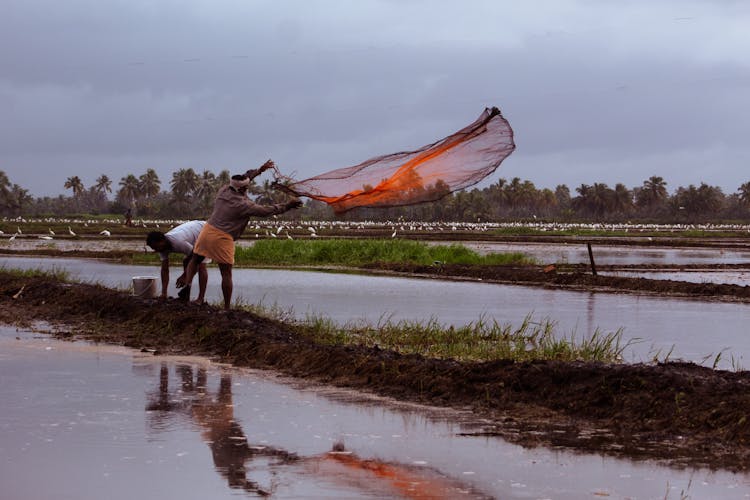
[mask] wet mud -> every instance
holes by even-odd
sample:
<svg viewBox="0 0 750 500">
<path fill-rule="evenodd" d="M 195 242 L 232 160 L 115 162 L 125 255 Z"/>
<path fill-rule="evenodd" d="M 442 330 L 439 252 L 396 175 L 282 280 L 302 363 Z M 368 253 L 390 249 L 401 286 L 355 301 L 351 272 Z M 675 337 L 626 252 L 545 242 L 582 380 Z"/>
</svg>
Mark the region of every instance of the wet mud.
<svg viewBox="0 0 750 500">
<path fill-rule="evenodd" d="M 282 323 L 237 310 L 226 312 L 211 306 L 196 306 L 173 300 L 163 301 L 136 298 L 122 292 L 95 285 L 62 283 L 46 278 L 21 278 L 0 271 L 0 322 L 27 326 L 40 319 L 59 326 L 58 337 L 114 343 L 161 354 L 199 354 L 239 366 L 276 370 L 290 376 L 370 392 L 402 400 L 472 411 L 486 423 L 466 434 L 480 436 L 498 436 L 525 447 L 540 445 L 635 458 L 654 459 L 677 465 L 687 465 L 741 471 L 750 469 L 750 424 L 747 417 L 750 405 L 750 372 L 721 371 L 682 362 L 650 364 L 612 364 L 573 362 L 539 362 L 517 363 L 509 361 L 474 363 L 432 359 L 361 346 L 331 346 L 315 344 L 295 325 Z"/>
<path fill-rule="evenodd" d="M 657 280 L 645 278 L 612 276 L 603 273 L 634 269 L 639 270 L 665 270 L 682 271 L 699 267 L 688 265 L 677 266 L 653 265 L 623 266 L 597 266 L 597 275 L 593 274 L 590 267 L 585 265 L 509 266 L 491 266 L 448 264 L 438 264 L 427 266 L 408 264 L 375 263 L 365 267 L 369 271 L 446 279 L 465 279 L 481 281 L 490 283 L 538 286 L 549 288 L 618 293 L 630 293 L 733 302 L 750 302 L 750 286 L 716 283 L 698 283 L 674 280 Z M 748 269 L 746 265 L 703 265 L 699 269 L 714 270 Z"/>
</svg>

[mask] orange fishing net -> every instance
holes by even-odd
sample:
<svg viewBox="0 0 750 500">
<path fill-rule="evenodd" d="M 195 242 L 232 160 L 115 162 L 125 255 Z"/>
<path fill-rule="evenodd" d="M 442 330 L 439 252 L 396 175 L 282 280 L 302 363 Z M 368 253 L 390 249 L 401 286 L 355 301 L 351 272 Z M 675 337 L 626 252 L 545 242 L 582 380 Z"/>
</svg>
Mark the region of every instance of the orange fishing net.
<svg viewBox="0 0 750 500">
<path fill-rule="evenodd" d="M 277 172 L 276 186 L 296 196 L 304 196 L 328 203 L 338 215 L 358 207 L 388 207 L 414 204 L 438 200 L 450 193 L 475 184 L 495 171 L 501 163 L 515 148 L 512 129 L 497 107 L 485 109 L 475 122 L 443 139 L 414 151 L 397 153 L 373 158 L 355 166 L 339 169 L 301 181 L 296 181 Z"/>
</svg>

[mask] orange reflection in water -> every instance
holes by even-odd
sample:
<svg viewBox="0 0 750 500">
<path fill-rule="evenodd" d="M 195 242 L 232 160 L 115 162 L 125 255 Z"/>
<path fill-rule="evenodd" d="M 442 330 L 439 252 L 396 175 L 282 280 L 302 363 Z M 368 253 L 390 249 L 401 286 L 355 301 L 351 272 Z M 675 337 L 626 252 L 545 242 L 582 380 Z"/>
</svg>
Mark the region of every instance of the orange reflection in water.
<svg viewBox="0 0 750 500">
<path fill-rule="evenodd" d="M 454 498 L 460 496 L 483 497 L 476 490 L 456 480 L 443 476 L 437 471 L 426 467 L 383 462 L 375 459 L 364 459 L 344 450 L 341 444 L 335 445 L 336 451 L 308 457 L 302 457 L 281 448 L 263 444 L 251 445 L 234 412 L 231 375 L 226 371 L 221 374 L 218 389 L 213 393 L 207 389 L 207 373 L 205 368 L 200 367 L 195 370 L 190 365 L 176 365 L 176 371 L 182 381 L 178 390 L 169 390 L 169 367 L 165 362 L 160 368 L 158 389 L 149 394 L 146 409 L 152 413 L 151 426 L 155 429 L 163 428 L 170 414 L 189 415 L 199 428 L 204 441 L 209 445 L 216 470 L 225 478 L 229 487 L 262 496 L 273 495 L 277 484 L 262 485 L 248 478 L 248 464 L 258 458 L 271 459 L 270 467 L 301 466 L 313 473 L 319 480 L 352 488 L 368 493 L 395 495 L 407 498 Z"/>
</svg>

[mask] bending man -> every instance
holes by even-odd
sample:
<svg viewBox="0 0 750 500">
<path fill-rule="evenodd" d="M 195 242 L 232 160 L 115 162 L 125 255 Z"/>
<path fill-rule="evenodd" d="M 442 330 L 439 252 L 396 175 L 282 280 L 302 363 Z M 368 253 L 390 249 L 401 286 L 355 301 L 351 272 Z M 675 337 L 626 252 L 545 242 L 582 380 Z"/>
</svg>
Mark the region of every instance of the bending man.
<svg viewBox="0 0 750 500">
<path fill-rule="evenodd" d="M 205 221 L 193 220 L 177 226 L 166 233 L 155 231 L 151 232 L 147 235 L 146 244 L 154 250 L 159 253 L 161 261 L 161 280 L 162 288 L 161 297 L 166 300 L 169 282 L 169 253 L 175 252 L 184 254 L 182 275 L 177 279 L 178 287 L 184 282 L 185 272 L 193 252 L 193 248 L 198 237 L 205 224 Z M 204 301 L 208 275 L 205 262 L 201 262 L 198 267 L 199 293 L 196 302 L 200 303 Z M 181 290 L 178 295 L 181 299 L 188 300 L 190 293 L 190 286 L 188 285 Z"/>
<path fill-rule="evenodd" d="M 221 285 L 225 309 L 229 309 L 233 290 L 232 271 L 235 254 L 235 242 L 245 230 L 250 217 L 280 214 L 292 209 L 302 207 L 302 202 L 296 198 L 286 203 L 270 205 L 258 205 L 247 197 L 247 191 L 252 179 L 274 166 L 273 161 L 269 160 L 257 169 L 249 170 L 243 175 L 236 175 L 231 178 L 230 184 L 220 188 L 216 197 L 212 214 L 200 233 L 193 250 L 193 254 L 186 270 L 184 280 L 178 280 L 178 286 L 184 284 L 189 286 L 198 267 L 207 256 L 218 264 L 222 279 Z"/>
</svg>

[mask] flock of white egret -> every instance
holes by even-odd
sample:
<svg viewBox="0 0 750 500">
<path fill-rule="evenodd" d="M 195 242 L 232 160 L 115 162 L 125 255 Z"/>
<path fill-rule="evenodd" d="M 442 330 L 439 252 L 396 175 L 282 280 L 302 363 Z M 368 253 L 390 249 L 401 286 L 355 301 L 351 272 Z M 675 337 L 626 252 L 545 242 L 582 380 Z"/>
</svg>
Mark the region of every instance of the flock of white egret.
<svg viewBox="0 0 750 500">
<path fill-rule="evenodd" d="M 293 239 L 293 234 L 299 237 L 316 238 L 323 234 L 334 236 L 343 232 L 350 233 L 380 231 L 394 239 L 398 234 L 409 233 L 462 232 L 479 233 L 502 230 L 536 231 L 553 233 L 557 232 L 588 231 L 639 233 L 674 233 L 688 231 L 719 232 L 750 232 L 750 224 L 658 224 L 636 223 L 586 223 L 527 221 L 503 222 L 427 222 L 398 220 L 392 221 L 292 221 L 270 218 L 250 221 L 244 237 L 257 238 L 280 238 Z M 113 232 L 111 228 L 122 227 L 124 223 L 123 219 L 114 218 L 110 219 L 56 218 L 49 217 L 43 218 L 7 218 L 0 219 L 0 235 L 7 235 L 7 241 L 12 241 L 21 235 L 47 240 L 58 238 L 93 237 L 110 238 Z M 139 219 L 133 222 L 134 227 L 166 231 L 186 221 L 182 219 Z M 67 232 L 58 236 L 51 228 L 41 234 L 39 227 L 54 226 L 67 226 Z M 11 233 L 3 231 L 13 227 L 17 229 Z M 29 229 L 24 232 L 24 225 Z"/>
</svg>

